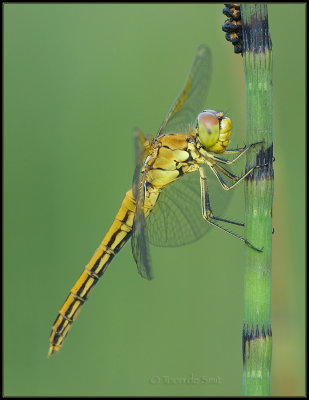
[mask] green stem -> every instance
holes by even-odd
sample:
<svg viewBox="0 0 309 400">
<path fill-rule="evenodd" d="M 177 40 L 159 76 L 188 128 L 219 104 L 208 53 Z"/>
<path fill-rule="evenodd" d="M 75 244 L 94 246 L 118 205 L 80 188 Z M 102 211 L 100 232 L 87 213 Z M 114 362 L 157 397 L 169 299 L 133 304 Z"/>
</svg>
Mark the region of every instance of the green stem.
<svg viewBox="0 0 309 400">
<path fill-rule="evenodd" d="M 249 396 L 270 395 L 270 376 L 272 345 L 271 318 L 270 310 L 271 286 L 272 228 L 273 178 L 273 99 L 272 76 L 272 47 L 268 27 L 267 5 L 263 4 L 241 4 L 243 43 L 243 58 L 246 81 L 247 113 L 247 143 L 265 141 L 247 156 L 247 169 L 255 165 L 263 166 L 254 171 L 246 181 L 245 188 L 246 205 L 245 210 L 245 236 L 255 247 L 263 249 L 261 253 L 246 246 L 245 253 L 244 300 L 243 349 L 243 395 Z"/>
</svg>

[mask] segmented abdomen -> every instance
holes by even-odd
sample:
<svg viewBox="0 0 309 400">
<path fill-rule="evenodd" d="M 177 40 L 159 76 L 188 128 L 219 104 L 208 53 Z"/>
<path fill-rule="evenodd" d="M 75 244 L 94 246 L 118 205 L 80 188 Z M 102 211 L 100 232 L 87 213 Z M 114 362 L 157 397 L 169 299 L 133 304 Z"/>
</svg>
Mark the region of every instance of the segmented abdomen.
<svg viewBox="0 0 309 400">
<path fill-rule="evenodd" d="M 81 275 L 71 290 L 69 295 L 61 308 L 57 317 L 52 327 L 52 331 L 50 337 L 50 347 L 48 356 L 61 349 L 62 343 L 75 319 L 79 313 L 82 306 L 89 296 L 99 279 L 103 274 L 113 258 L 130 238 L 133 224 L 136 207 L 132 192 L 132 190 L 128 191 L 116 216 L 114 221 L 105 237 Z"/>
</svg>

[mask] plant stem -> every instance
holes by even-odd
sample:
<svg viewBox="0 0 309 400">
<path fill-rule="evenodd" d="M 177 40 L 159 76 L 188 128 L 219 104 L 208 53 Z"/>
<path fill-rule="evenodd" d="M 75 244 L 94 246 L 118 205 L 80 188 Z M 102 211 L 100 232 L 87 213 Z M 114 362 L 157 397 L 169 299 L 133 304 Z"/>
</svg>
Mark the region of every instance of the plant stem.
<svg viewBox="0 0 309 400">
<path fill-rule="evenodd" d="M 245 236 L 254 246 L 263 250 L 262 252 L 255 251 L 247 246 L 245 250 L 243 349 L 243 377 L 242 381 L 243 395 L 249 396 L 270 395 L 270 377 L 272 346 L 271 315 L 270 305 L 271 291 L 272 224 L 273 182 L 273 99 L 272 76 L 272 46 L 268 28 L 267 5 L 260 3 L 256 4 L 241 4 L 243 43 L 243 58 L 246 81 L 247 113 L 247 143 L 265 141 L 247 156 L 247 169 L 255 165 L 262 166 L 255 170 L 245 182 Z"/>
</svg>

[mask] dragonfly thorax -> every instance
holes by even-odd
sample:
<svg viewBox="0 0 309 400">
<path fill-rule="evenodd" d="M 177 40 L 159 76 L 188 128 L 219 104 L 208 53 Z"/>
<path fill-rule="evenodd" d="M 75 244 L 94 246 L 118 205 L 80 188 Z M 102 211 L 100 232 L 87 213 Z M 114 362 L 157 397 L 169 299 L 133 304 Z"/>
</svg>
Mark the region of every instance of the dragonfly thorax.
<svg viewBox="0 0 309 400">
<path fill-rule="evenodd" d="M 196 133 L 196 137 L 204 149 L 210 152 L 217 153 L 224 153 L 228 145 L 231 134 L 232 123 L 230 118 L 224 116 L 224 112 L 217 112 L 213 110 L 206 110 L 201 113 L 197 116 Z"/>
</svg>

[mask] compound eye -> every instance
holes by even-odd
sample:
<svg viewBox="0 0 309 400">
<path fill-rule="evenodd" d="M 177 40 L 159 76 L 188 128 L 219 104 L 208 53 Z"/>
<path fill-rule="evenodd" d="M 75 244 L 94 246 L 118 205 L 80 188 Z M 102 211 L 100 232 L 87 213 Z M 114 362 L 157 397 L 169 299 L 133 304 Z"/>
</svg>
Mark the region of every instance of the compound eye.
<svg viewBox="0 0 309 400">
<path fill-rule="evenodd" d="M 216 112 L 212 110 L 206 110 L 199 114 L 197 120 L 198 132 L 200 140 L 203 145 L 206 149 L 213 146 L 218 140 L 220 131 L 219 126 L 219 120 Z"/>
</svg>

